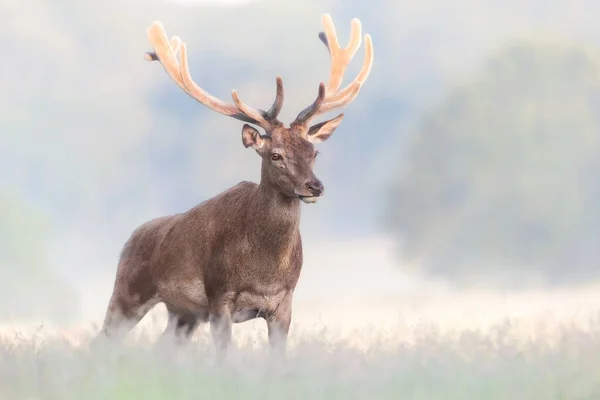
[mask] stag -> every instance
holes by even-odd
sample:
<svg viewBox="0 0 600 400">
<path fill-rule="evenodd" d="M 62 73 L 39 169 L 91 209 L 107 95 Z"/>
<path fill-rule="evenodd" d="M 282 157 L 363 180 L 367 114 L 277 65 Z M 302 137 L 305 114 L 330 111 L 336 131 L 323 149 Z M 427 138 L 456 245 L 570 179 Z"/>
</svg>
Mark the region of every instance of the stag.
<svg viewBox="0 0 600 400">
<path fill-rule="evenodd" d="M 277 118 L 282 108 L 284 95 L 282 78 L 276 77 L 276 97 L 269 110 L 255 109 L 241 101 L 236 91 L 232 91 L 233 104 L 224 102 L 205 91 L 194 82 L 188 67 L 186 44 L 176 35 L 169 40 L 162 24 L 155 20 L 146 31 L 153 51 L 146 53 L 145 59 L 160 62 L 168 74 L 183 91 L 208 108 L 246 123 L 242 129 L 242 142 L 245 147 L 254 149 L 262 159 L 260 184 L 243 181 L 183 213 L 155 218 L 138 227 L 125 244 L 120 256 L 113 289 L 101 332 L 108 337 L 121 337 L 132 329 L 148 311 L 160 302 L 164 303 L 168 312 L 168 324 L 163 334 L 188 339 L 200 323 L 209 322 L 212 339 L 218 351 L 228 349 L 232 336 L 232 324 L 260 317 L 266 320 L 270 346 L 284 351 L 292 316 L 292 298 L 303 264 L 302 242 L 299 227 L 301 202 L 315 204 L 324 193 L 324 184 L 314 175 L 313 168 L 317 154 L 314 144 L 327 140 L 342 121 L 344 113 L 323 122 L 310 124 L 316 116 L 345 106 L 355 99 L 370 72 L 373 60 L 373 50 L 370 35 L 365 35 L 365 59 L 361 70 L 353 81 L 340 90 L 345 70 L 361 44 L 361 25 L 358 19 L 352 20 L 350 41 L 346 48 L 340 48 L 332 18 L 326 14 L 321 17 L 325 30 L 318 35 L 329 50 L 331 62 L 328 84 L 320 83 L 316 99 L 297 115 L 296 119 L 287 127 Z M 252 124 L 265 130 L 262 135 Z"/>
</svg>

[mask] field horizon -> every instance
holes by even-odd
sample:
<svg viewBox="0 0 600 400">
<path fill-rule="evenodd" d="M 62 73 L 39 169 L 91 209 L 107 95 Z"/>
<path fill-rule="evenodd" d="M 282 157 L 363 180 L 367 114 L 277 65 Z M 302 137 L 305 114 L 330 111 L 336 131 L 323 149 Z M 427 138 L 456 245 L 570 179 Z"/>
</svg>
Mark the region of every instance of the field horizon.
<svg viewBox="0 0 600 400">
<path fill-rule="evenodd" d="M 296 302 L 286 361 L 269 358 L 265 321 L 256 320 L 234 325 L 234 349 L 226 363 L 216 361 L 207 325 L 200 327 L 189 345 L 162 352 L 156 342 L 166 322 L 164 306 L 158 306 L 147 315 L 121 346 L 98 348 L 88 345 L 100 326 L 98 316 L 69 326 L 29 323 L 5 323 L 0 326 L 0 377 L 0 394 L 11 399 L 115 399 L 200 399 L 209 398 L 254 399 L 289 398 L 306 399 L 359 398 L 398 399 L 596 399 L 600 394 L 600 330 L 598 285 L 585 288 L 521 291 L 513 293 L 469 291 L 373 298 L 369 300 L 313 301 L 302 299 Z"/>
</svg>

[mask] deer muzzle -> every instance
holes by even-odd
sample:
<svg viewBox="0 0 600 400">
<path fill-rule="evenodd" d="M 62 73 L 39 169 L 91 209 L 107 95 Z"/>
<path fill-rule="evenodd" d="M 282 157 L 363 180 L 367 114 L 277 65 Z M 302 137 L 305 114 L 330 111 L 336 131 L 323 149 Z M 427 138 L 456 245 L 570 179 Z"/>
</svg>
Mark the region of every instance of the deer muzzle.
<svg viewBox="0 0 600 400">
<path fill-rule="evenodd" d="M 324 191 L 324 186 L 322 182 L 315 178 L 306 182 L 304 186 L 304 190 L 302 194 L 298 194 L 299 198 L 304 202 L 309 204 L 316 203 L 321 196 L 323 195 Z"/>
</svg>

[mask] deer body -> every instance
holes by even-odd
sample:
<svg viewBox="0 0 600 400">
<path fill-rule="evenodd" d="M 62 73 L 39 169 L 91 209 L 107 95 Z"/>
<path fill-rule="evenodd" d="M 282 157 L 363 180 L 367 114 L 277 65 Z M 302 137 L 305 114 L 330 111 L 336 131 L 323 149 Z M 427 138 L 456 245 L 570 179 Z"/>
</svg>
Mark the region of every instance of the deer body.
<svg viewBox="0 0 600 400">
<path fill-rule="evenodd" d="M 272 199 L 269 193 L 260 193 L 269 190 L 252 183 L 243 182 L 192 210 L 173 224 L 170 236 L 165 239 L 164 246 L 171 251 L 156 258 L 159 269 L 164 274 L 158 281 L 159 296 L 164 299 L 171 308 L 186 313 L 199 313 L 203 315 L 209 311 L 208 297 L 221 299 L 232 314 L 232 322 L 242 322 L 248 319 L 244 315 L 269 315 L 274 312 L 283 296 L 291 296 L 298 280 L 302 263 L 302 252 L 299 228 L 299 199 Z M 184 279 L 197 283 L 181 293 L 179 283 Z M 202 221 L 206 228 L 202 233 L 196 234 L 196 221 Z M 180 267 L 168 269 L 164 267 L 174 263 L 181 263 Z M 246 209 L 239 204 L 248 204 Z M 278 239 L 273 240 L 274 233 Z"/>
<path fill-rule="evenodd" d="M 223 310 L 213 310 L 218 316 L 220 311 L 234 323 L 243 322 L 253 318 L 261 317 L 272 323 L 281 322 L 288 323 L 292 295 L 300 274 L 302 263 L 302 249 L 299 229 L 300 211 L 300 200 L 278 196 L 269 185 L 243 182 L 184 213 L 151 220 L 136 230 L 124 247 L 118 269 L 114 295 L 110 307 L 116 312 L 109 315 L 124 317 L 128 313 L 130 322 L 136 322 L 150 308 L 160 302 L 164 303 L 175 325 L 170 327 L 169 333 L 192 329 L 200 322 L 206 322 L 211 314 L 209 298 Z"/>
<path fill-rule="evenodd" d="M 252 147 L 262 158 L 260 183 L 242 182 L 183 213 L 154 219 L 137 228 L 125 245 L 120 258 L 113 291 L 102 330 L 105 335 L 116 336 L 126 333 L 154 306 L 162 301 L 170 314 L 165 334 L 189 337 L 200 323 L 209 321 L 213 339 L 218 349 L 226 349 L 230 343 L 232 324 L 263 317 L 267 322 L 270 344 L 279 348 L 284 347 L 291 322 L 293 294 L 301 272 L 303 256 L 299 227 L 301 203 L 315 203 L 324 192 L 323 185 L 312 172 L 317 153 L 314 144 L 328 139 L 342 120 L 343 114 L 325 122 L 309 125 L 311 119 L 316 115 L 347 104 L 355 98 L 370 69 L 372 62 L 372 47 L 367 34 L 367 57 L 359 76 L 343 90 L 338 91 L 342 73 L 360 44 L 360 26 L 357 20 L 353 21 L 351 42 L 347 49 L 340 49 L 328 15 L 323 18 L 327 37 L 320 36 L 329 49 L 333 62 L 328 90 L 321 82 L 317 99 L 300 113 L 288 128 L 277 119 L 283 103 L 283 87 L 281 78 L 277 78 L 277 97 L 269 111 L 253 109 L 242 102 L 234 90 L 232 94 L 235 105 L 228 104 L 211 96 L 194 83 L 187 67 L 186 47 L 177 36 L 168 41 L 161 24 L 155 21 L 147 32 L 156 53 L 148 53 L 148 59 L 160 61 L 174 81 L 187 93 L 203 104 L 221 113 L 262 127 L 267 134 L 262 135 L 248 123 L 242 127 L 242 142 L 246 148 Z M 175 54 L 180 50 L 180 62 L 176 63 Z"/>
</svg>

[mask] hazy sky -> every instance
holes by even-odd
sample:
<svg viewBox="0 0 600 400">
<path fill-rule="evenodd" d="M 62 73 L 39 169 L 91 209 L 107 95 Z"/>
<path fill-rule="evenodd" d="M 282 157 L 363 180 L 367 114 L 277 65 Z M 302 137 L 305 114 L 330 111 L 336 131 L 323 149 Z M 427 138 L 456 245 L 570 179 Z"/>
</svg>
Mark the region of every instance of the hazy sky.
<svg viewBox="0 0 600 400">
<path fill-rule="evenodd" d="M 120 248 L 137 225 L 156 216 L 183 211 L 242 180 L 259 180 L 259 157 L 241 146 L 241 123 L 212 112 L 183 94 L 158 64 L 143 61 L 143 53 L 149 50 L 145 30 L 154 19 L 162 20 L 169 35 L 179 35 L 188 43 L 191 72 L 195 80 L 215 95 L 229 101 L 231 89 L 236 88 L 246 103 L 267 108 L 273 100 L 275 75 L 283 75 L 286 95 L 282 117 L 289 121 L 314 98 L 319 81 L 326 79 L 329 56 L 317 37 L 322 12 L 332 13 L 342 44 L 348 39 L 351 17 L 361 18 L 364 32 L 372 34 L 376 58 L 371 75 L 333 138 L 322 146 L 316 171 L 327 187 L 327 195 L 320 203 L 303 208 L 302 226 L 308 252 L 324 244 L 376 238 L 386 186 L 405 150 L 405 142 L 421 112 L 432 104 L 449 84 L 466 79 L 490 52 L 511 40 L 529 37 L 564 38 L 598 42 L 600 3 L 590 0 L 559 1 L 535 0 L 471 0 L 343 1 L 220 1 L 228 7 L 215 7 L 217 0 L 205 0 L 190 8 L 190 0 L 157 1 L 137 0 L 79 1 L 0 0 L 0 26 L 3 54 L 7 55 L 0 76 L 0 190 L 15 195 L 48 218 L 51 227 L 47 242 L 51 266 L 78 281 L 99 275 L 112 278 Z M 360 67 L 364 52 L 360 49 L 347 75 L 353 75 Z M 309 265 L 305 268 L 325 268 L 328 263 Z M 321 259 L 312 253 L 313 264 Z M 359 272 L 363 264 L 351 266 Z"/>
<path fill-rule="evenodd" d="M 261 0 L 163 0 L 163 1 L 180 5 L 191 6 L 212 6 L 212 5 L 224 7 L 234 7 L 246 5 L 260 1 Z"/>
</svg>

